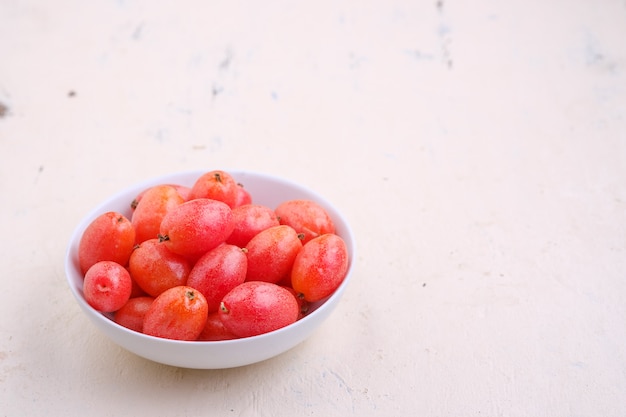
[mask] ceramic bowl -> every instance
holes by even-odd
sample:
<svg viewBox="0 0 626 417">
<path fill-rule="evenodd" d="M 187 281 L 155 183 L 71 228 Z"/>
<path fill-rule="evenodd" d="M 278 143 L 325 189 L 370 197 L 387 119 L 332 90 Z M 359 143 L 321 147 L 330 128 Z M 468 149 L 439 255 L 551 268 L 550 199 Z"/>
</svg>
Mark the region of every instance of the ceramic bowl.
<svg viewBox="0 0 626 417">
<path fill-rule="evenodd" d="M 309 337 L 331 314 L 339 302 L 351 278 L 355 256 L 355 245 L 352 232 L 345 218 L 331 203 L 312 190 L 285 179 L 265 174 L 243 171 L 227 170 L 231 175 L 251 193 L 254 202 L 274 208 L 284 200 L 301 198 L 315 200 L 326 209 L 335 223 L 337 233 L 345 240 L 349 255 L 350 263 L 347 274 L 343 282 L 331 296 L 312 305 L 307 315 L 296 322 L 279 330 L 257 336 L 233 340 L 204 342 L 177 341 L 149 336 L 128 329 L 115 323 L 110 316 L 94 310 L 85 300 L 82 289 L 83 280 L 78 263 L 78 247 L 83 231 L 94 218 L 107 211 L 117 211 L 130 217 L 130 203 L 141 190 L 153 185 L 167 183 L 191 186 L 204 171 L 190 171 L 161 176 L 130 187 L 114 195 L 93 209 L 77 226 L 71 237 L 66 254 L 65 267 L 68 282 L 71 290 L 81 309 L 96 327 L 115 343 L 134 354 L 156 362 L 173 366 L 198 369 L 219 369 L 243 366 L 269 359 L 294 347 Z"/>
</svg>

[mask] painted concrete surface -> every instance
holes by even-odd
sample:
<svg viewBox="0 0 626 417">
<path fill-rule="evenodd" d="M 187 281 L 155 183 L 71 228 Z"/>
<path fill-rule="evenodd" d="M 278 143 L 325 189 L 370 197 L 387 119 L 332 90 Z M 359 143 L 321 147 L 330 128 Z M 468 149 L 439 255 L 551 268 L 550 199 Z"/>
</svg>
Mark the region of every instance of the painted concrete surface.
<svg viewBox="0 0 626 417">
<path fill-rule="evenodd" d="M 625 0 L 528 2 L 483 0 L 266 2 L 101 0 L 89 2 L 0 1 L 0 221 L 3 277 L 0 281 L 0 415 L 6 416 L 72 415 L 265 416 L 476 416 L 623 417 L 626 413 L 626 4 Z M 281 356 L 248 367 L 215 371 L 179 369 L 153 363 L 122 350 L 99 333 L 81 313 L 65 281 L 63 258 L 72 229 L 89 210 L 114 192 L 148 178 L 184 169 L 247 169 L 283 176 L 311 187 L 335 203 L 352 224 L 358 247 L 355 276 L 336 312 L 310 339 Z"/>
</svg>

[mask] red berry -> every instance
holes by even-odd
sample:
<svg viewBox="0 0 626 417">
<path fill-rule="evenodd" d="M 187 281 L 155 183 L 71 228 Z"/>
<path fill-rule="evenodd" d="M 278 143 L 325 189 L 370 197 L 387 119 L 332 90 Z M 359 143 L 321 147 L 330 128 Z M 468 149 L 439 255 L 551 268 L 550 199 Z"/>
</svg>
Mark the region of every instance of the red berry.
<svg viewBox="0 0 626 417">
<path fill-rule="evenodd" d="M 174 187 L 178 193 L 183 199 L 185 201 L 189 200 L 191 188 L 189 187 L 177 184 L 164 184 L 169 186 Z M 130 204 L 130 208 L 134 211 L 145 194 L 149 188 L 143 190 L 134 198 Z"/>
<path fill-rule="evenodd" d="M 229 292 L 224 298 L 218 311 L 225 328 L 230 332 L 238 337 L 250 337 L 279 329 L 293 323 L 297 320 L 299 312 L 298 302 L 291 292 L 284 288 L 275 284 L 256 281 L 249 281 L 239 285 Z"/>
<path fill-rule="evenodd" d="M 149 239 L 157 238 L 159 233 L 161 221 L 167 212 L 181 204 L 185 201 L 178 192 L 175 187 L 168 185 L 157 185 L 146 190 L 132 214 L 131 222 L 136 232 L 136 242 L 139 243 Z"/>
<path fill-rule="evenodd" d="M 234 287 L 244 282 L 246 276 L 247 264 L 247 258 L 242 249 L 233 245 L 223 244 L 203 255 L 194 265 L 187 279 L 187 285 L 199 290 L 206 297 L 209 312 L 217 311 L 220 305 L 222 298 Z"/>
<path fill-rule="evenodd" d="M 191 258 L 198 257 L 221 244 L 230 236 L 234 226 L 232 220 L 232 211 L 225 203 L 215 200 L 204 198 L 198 198 L 181 204 L 166 214 L 160 226 L 160 239 L 164 241 L 169 249 L 174 252 Z"/>
<path fill-rule="evenodd" d="M 238 185 L 234 207 L 236 207 L 252 203 L 252 197 L 250 193 L 243 187 L 243 185 L 238 183 Z"/>
<path fill-rule="evenodd" d="M 246 204 L 232 209 L 234 228 L 226 242 L 241 247 L 245 247 L 250 240 L 257 234 L 262 231 L 271 227 L 280 225 L 278 218 L 272 209 L 266 206 L 254 204 Z"/>
<path fill-rule="evenodd" d="M 291 285 L 297 292 L 302 293 L 306 301 L 313 302 L 318 301 L 332 294 L 342 282 L 346 275 L 349 263 L 346 245 L 342 238 L 334 234 L 325 234 L 310 241 L 303 246 L 294 262 L 291 274 Z"/>
<path fill-rule="evenodd" d="M 84 231 L 79 244 L 78 253 L 80 269 L 83 274 L 93 265 L 100 261 L 113 261 L 121 265 L 126 265 L 131 254 L 135 243 L 135 231 L 130 221 L 123 215 L 117 212 L 111 211 L 100 215 L 91 222 Z"/>
<path fill-rule="evenodd" d="M 114 317 L 115 322 L 125 327 L 138 332 L 143 332 L 143 326 L 144 316 L 154 300 L 154 297 L 144 296 L 130 298 L 127 303 L 115 312 Z"/>
<path fill-rule="evenodd" d="M 295 230 L 289 226 L 283 225 L 279 225 L 263 230 L 250 240 L 246 246 L 246 250 L 248 261 L 248 265 L 246 281 L 263 281 L 277 283 L 289 275 L 294 261 L 302 246 L 301 240 Z"/>
<path fill-rule="evenodd" d="M 186 286 L 179 286 L 167 290 L 157 296 L 144 316 L 143 333 L 153 336 L 178 340 L 196 340 L 206 325 L 208 313 L 206 300 L 200 292 L 193 288 Z"/>
<path fill-rule="evenodd" d="M 185 186 L 178 184 L 169 184 L 177 190 L 178 194 L 182 197 L 184 201 L 188 201 L 190 199 L 191 191 L 191 187 Z"/>
<path fill-rule="evenodd" d="M 228 173 L 220 170 L 214 170 L 201 175 L 196 181 L 191 188 L 190 199 L 206 198 L 216 200 L 223 202 L 232 208 L 236 206 L 239 190 L 239 186 L 232 176 Z"/>
<path fill-rule="evenodd" d="M 119 309 L 129 300 L 132 289 L 132 283 L 131 278 L 126 268 L 113 261 L 100 261 L 91 266 L 87 271 L 84 278 L 83 289 L 85 300 L 95 309 L 101 312 L 113 312 Z"/>
<path fill-rule="evenodd" d="M 191 270 L 190 262 L 183 256 L 170 251 L 164 243 L 155 238 L 147 240 L 136 246 L 129 260 L 129 269 L 131 276 L 138 286 L 150 296 L 155 297 L 170 288 L 181 285 L 185 285 L 189 274 Z"/>
<path fill-rule="evenodd" d="M 280 223 L 291 226 L 299 233 L 303 234 L 303 244 L 320 235 L 328 233 L 335 233 L 335 226 L 330 216 L 324 208 L 314 201 L 303 199 L 287 200 L 280 204 L 275 210 L 276 215 L 280 218 Z"/>
<path fill-rule="evenodd" d="M 230 340 L 238 338 L 226 329 L 223 323 L 220 318 L 218 311 L 213 312 L 208 314 L 207 321 L 205 327 L 197 339 L 199 341 L 211 341 Z"/>
</svg>

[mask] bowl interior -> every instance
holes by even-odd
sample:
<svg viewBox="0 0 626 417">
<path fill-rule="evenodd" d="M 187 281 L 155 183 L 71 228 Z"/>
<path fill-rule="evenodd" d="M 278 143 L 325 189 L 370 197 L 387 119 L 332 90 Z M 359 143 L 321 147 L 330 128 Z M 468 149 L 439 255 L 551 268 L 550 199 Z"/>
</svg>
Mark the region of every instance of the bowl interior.
<svg viewBox="0 0 626 417">
<path fill-rule="evenodd" d="M 65 267 L 69 286 L 80 307 L 96 327 L 120 346 L 140 356 L 157 362 L 180 367 L 203 369 L 215 369 L 241 366 L 261 361 L 270 358 L 290 349 L 304 340 L 329 316 L 343 294 L 352 274 L 355 252 L 354 239 L 350 227 L 339 211 L 329 202 L 313 191 L 290 181 L 270 175 L 244 171 L 229 170 L 228 172 L 251 193 L 254 203 L 261 204 L 274 208 L 285 200 L 302 198 L 316 201 L 326 209 L 335 223 L 337 233 L 345 240 L 348 251 L 350 263 L 346 277 L 338 289 L 330 297 L 311 305 L 307 315 L 292 325 L 263 335 L 240 339 L 214 342 L 197 342 L 177 341 L 153 337 L 138 333 L 116 324 L 110 317 L 95 310 L 85 302 L 82 290 L 83 278 L 78 265 L 78 245 L 84 229 L 99 215 L 107 211 L 117 211 L 130 218 L 132 211 L 129 205 L 139 192 L 150 186 L 167 183 L 190 186 L 204 171 L 188 171 L 155 178 L 132 186 L 111 197 L 96 207 L 79 223 L 71 237 L 66 254 Z"/>
</svg>

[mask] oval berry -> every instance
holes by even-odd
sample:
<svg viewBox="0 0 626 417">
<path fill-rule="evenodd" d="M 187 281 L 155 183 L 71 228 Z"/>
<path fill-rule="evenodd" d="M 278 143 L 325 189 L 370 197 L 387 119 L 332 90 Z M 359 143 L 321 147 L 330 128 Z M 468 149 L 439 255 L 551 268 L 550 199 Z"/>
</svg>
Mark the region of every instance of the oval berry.
<svg viewBox="0 0 626 417">
<path fill-rule="evenodd" d="M 221 244 L 230 236 L 234 226 L 232 220 L 232 211 L 229 206 L 220 201 L 204 198 L 198 198 L 181 204 L 166 214 L 160 226 L 160 239 L 164 241 L 169 249 L 174 252 L 191 258 L 198 257 Z"/>
<path fill-rule="evenodd" d="M 216 200 L 223 202 L 232 208 L 236 206 L 239 193 L 239 185 L 229 173 L 221 170 L 214 170 L 203 174 L 195 181 L 191 188 L 190 199 L 206 198 Z"/>
<path fill-rule="evenodd" d="M 285 278 L 289 276 L 292 266 L 297 255 L 302 247 L 302 243 L 297 233 L 292 227 L 285 225 L 279 225 L 263 230 L 251 239 L 245 247 L 248 260 L 248 266 L 246 278 L 247 281 L 264 281 L 273 283 L 277 283 Z"/>
<path fill-rule="evenodd" d="M 225 328 L 237 337 L 250 337 L 279 329 L 293 323 L 297 320 L 299 313 L 298 303 L 292 293 L 283 287 L 268 282 L 250 281 L 239 285 L 229 292 L 224 298 L 218 311 Z"/>
<path fill-rule="evenodd" d="M 132 283 L 131 278 L 126 268 L 113 261 L 100 261 L 91 266 L 87 271 L 84 278 L 83 287 L 84 296 L 89 305 L 101 312 L 113 312 L 119 309 L 129 300 L 132 289 Z"/>
<path fill-rule="evenodd" d="M 346 275 L 349 264 L 347 248 L 343 239 L 336 234 L 325 234 L 314 239 L 303 245 L 294 262 L 291 274 L 291 283 L 293 288 L 304 296 L 305 300 L 309 302 L 318 301 L 332 294 L 342 282 Z"/>
<path fill-rule="evenodd" d="M 222 298 L 233 288 L 245 281 L 247 266 L 247 258 L 242 249 L 236 246 L 227 244 L 223 244 L 203 255 L 195 264 L 189 274 L 187 281 L 187 285 L 197 289 L 204 295 L 207 300 L 209 312 L 217 311 L 220 305 Z"/>
<path fill-rule="evenodd" d="M 183 199 L 185 201 L 189 200 L 190 192 L 192 188 L 178 184 L 162 184 L 167 185 L 175 188 L 178 193 Z M 130 208 L 134 211 L 145 194 L 145 192 L 151 188 L 147 188 L 139 192 L 130 204 Z"/>
<path fill-rule="evenodd" d="M 237 193 L 236 194 L 235 203 L 234 207 L 236 207 L 252 203 L 252 197 L 250 193 L 246 190 L 242 184 L 238 183 Z"/>
<path fill-rule="evenodd" d="M 245 247 L 250 240 L 256 235 L 262 231 L 271 227 L 280 225 L 278 218 L 272 209 L 266 206 L 255 204 L 247 204 L 237 207 L 232 210 L 234 229 L 226 242 L 241 247 Z"/>
<path fill-rule="evenodd" d="M 149 239 L 136 246 L 129 260 L 129 270 L 132 278 L 141 289 L 150 296 L 155 297 L 170 288 L 186 284 L 188 276 L 192 268 L 187 258 L 183 256 L 170 251 L 164 243 L 156 239 Z"/>
<path fill-rule="evenodd" d="M 79 265 L 83 275 L 91 266 L 100 261 L 113 261 L 121 265 L 126 265 L 131 254 L 135 243 L 135 231 L 129 219 L 119 212 L 111 211 L 102 214 L 95 218 L 87 227 L 83 233 L 80 240 L 78 250 Z"/>
<path fill-rule="evenodd" d="M 296 199 L 283 202 L 274 211 L 279 218 L 281 224 L 285 224 L 291 226 L 299 233 L 303 234 L 303 244 L 320 235 L 330 233 L 335 233 L 335 226 L 330 216 L 324 208 L 316 202 L 305 199 Z"/>
<path fill-rule="evenodd" d="M 143 331 L 147 335 L 177 340 L 196 340 L 206 325 L 208 313 L 206 300 L 202 294 L 194 288 L 186 286 L 179 286 L 167 290 L 157 296 L 144 316 Z"/>
<path fill-rule="evenodd" d="M 140 296 L 138 297 L 130 298 L 127 303 L 115 312 L 114 317 L 115 322 L 129 329 L 139 332 L 143 332 L 143 323 L 145 315 L 154 300 L 154 297 L 144 296 Z"/>
<path fill-rule="evenodd" d="M 169 184 L 177 190 L 178 194 L 182 197 L 184 201 L 186 201 L 190 200 L 191 192 L 191 187 L 186 186 L 178 184 Z"/>
<path fill-rule="evenodd" d="M 219 315 L 218 311 L 213 312 L 208 314 L 206 325 L 203 330 L 197 339 L 199 341 L 211 341 L 230 340 L 238 338 L 236 336 L 226 329 Z"/>
<path fill-rule="evenodd" d="M 136 232 L 136 242 L 139 243 L 149 239 L 157 238 L 160 230 L 160 225 L 165 214 L 185 201 L 174 186 L 166 185 L 157 185 L 146 190 L 143 194 L 131 216 L 131 222 Z"/>
</svg>

